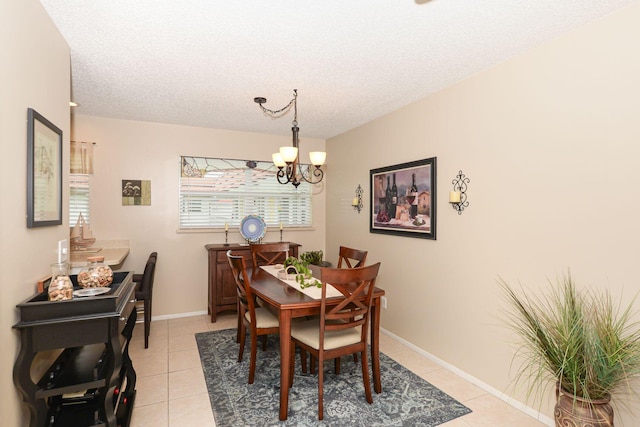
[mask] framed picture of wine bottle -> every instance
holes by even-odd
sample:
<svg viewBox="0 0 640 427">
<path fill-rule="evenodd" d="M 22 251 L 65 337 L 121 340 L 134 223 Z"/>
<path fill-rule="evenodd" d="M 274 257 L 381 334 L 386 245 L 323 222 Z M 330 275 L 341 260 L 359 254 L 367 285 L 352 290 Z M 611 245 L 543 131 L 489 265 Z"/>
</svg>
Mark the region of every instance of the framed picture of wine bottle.
<svg viewBox="0 0 640 427">
<path fill-rule="evenodd" d="M 390 234 L 417 238 L 436 239 L 436 157 L 424 159 L 370 170 L 370 233 Z"/>
</svg>

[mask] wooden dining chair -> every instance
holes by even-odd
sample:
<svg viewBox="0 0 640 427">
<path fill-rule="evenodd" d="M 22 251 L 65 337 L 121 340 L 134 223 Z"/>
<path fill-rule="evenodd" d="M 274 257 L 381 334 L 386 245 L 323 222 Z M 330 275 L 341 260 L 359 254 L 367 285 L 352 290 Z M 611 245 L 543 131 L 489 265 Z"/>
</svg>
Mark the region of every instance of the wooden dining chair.
<svg viewBox="0 0 640 427">
<path fill-rule="evenodd" d="M 347 268 L 364 267 L 368 251 L 359 250 L 342 246 L 340 246 L 339 252 L 339 256 L 337 268 Z"/>
<path fill-rule="evenodd" d="M 369 404 L 373 402 L 369 375 L 367 351 L 367 334 L 369 327 L 373 292 L 380 264 L 379 262 L 370 266 L 346 269 L 323 268 L 321 273 L 322 293 L 320 317 L 291 325 L 291 347 L 290 388 L 293 384 L 295 350 L 296 346 L 313 355 L 318 361 L 318 419 L 323 420 L 323 399 L 324 361 L 352 354 L 360 353 L 361 357 L 362 373 L 366 399 Z M 327 289 L 329 283 L 344 296 L 338 304 L 327 304 Z"/>
<path fill-rule="evenodd" d="M 369 251 L 360 250 L 342 246 L 339 247 L 339 256 L 337 268 L 355 268 L 364 266 Z M 310 357 L 310 373 L 315 375 L 315 360 L 313 356 Z M 340 358 L 335 359 L 335 373 L 340 374 Z M 358 362 L 358 356 L 354 352 L 353 357 L 354 362 Z"/>
<path fill-rule="evenodd" d="M 251 290 L 249 277 L 246 270 L 246 264 L 243 256 L 234 256 L 229 249 L 227 255 L 237 287 L 237 296 L 239 304 L 239 314 L 242 319 L 239 332 L 239 351 L 238 362 L 242 362 L 246 338 L 246 332 L 249 328 L 251 338 L 250 361 L 249 376 L 248 383 L 253 384 L 255 375 L 258 336 L 265 336 L 269 334 L 274 334 L 279 332 L 279 323 L 278 318 L 265 308 L 256 306 L 255 298 Z"/>
<path fill-rule="evenodd" d="M 283 263 L 289 256 L 289 242 L 279 242 L 277 243 L 254 243 L 250 244 L 252 260 L 252 265 L 254 269 L 258 268 L 261 265 L 273 265 L 279 263 Z M 240 310 L 238 310 L 238 332 L 239 330 L 241 321 Z M 263 339 L 263 350 L 266 350 L 266 335 Z M 258 306 L 263 306 L 262 301 L 257 299 Z M 237 334 L 236 341 L 239 342 L 239 334 Z"/>
<path fill-rule="evenodd" d="M 289 242 L 280 242 L 278 243 L 256 243 L 250 245 L 253 264 L 253 268 L 256 268 L 260 265 L 273 265 L 279 263 L 283 263 L 289 256 Z"/>
</svg>

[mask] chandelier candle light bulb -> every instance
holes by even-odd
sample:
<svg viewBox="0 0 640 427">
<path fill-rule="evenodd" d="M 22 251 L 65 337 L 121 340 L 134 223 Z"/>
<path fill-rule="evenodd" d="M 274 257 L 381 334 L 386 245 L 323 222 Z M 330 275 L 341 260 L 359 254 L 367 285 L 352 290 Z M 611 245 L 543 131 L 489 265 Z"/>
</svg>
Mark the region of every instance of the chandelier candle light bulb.
<svg viewBox="0 0 640 427">
<path fill-rule="evenodd" d="M 310 157 L 311 163 L 315 166 L 321 166 L 325 163 L 326 157 L 326 152 L 310 152 Z"/>
<path fill-rule="evenodd" d="M 274 163 L 276 167 L 282 168 L 286 166 L 286 163 L 283 158 L 281 154 L 279 152 L 277 153 L 273 153 L 272 156 L 273 163 Z"/>
<path fill-rule="evenodd" d="M 294 147 L 286 146 L 282 146 L 284 147 L 280 147 L 280 154 L 285 163 L 291 163 L 297 158 L 298 152 L 298 148 Z"/>
</svg>

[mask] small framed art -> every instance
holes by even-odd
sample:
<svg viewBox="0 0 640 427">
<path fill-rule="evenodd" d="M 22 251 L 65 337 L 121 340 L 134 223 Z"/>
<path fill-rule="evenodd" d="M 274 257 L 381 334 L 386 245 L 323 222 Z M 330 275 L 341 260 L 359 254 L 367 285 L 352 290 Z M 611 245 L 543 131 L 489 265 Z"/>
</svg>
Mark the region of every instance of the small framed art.
<svg viewBox="0 0 640 427">
<path fill-rule="evenodd" d="M 62 225 L 62 131 L 34 109 L 28 108 L 27 173 L 27 228 Z"/>
</svg>

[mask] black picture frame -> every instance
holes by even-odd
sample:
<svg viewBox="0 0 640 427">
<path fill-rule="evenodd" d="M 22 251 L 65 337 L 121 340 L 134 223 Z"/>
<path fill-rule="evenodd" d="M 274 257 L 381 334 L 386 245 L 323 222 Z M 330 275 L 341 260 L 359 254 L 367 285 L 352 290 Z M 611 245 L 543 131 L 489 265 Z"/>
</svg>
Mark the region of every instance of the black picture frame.
<svg viewBox="0 0 640 427">
<path fill-rule="evenodd" d="M 432 157 L 424 159 L 370 170 L 370 233 L 376 233 L 436 240 L 437 192 L 436 178 L 437 158 Z M 387 188 L 392 192 L 395 179 L 396 190 L 395 201 L 393 193 L 387 204 Z"/>
<path fill-rule="evenodd" d="M 28 112 L 27 149 L 27 228 L 61 225 L 62 221 L 62 130 L 57 127 L 43 116 L 33 109 L 29 107 Z"/>
</svg>

